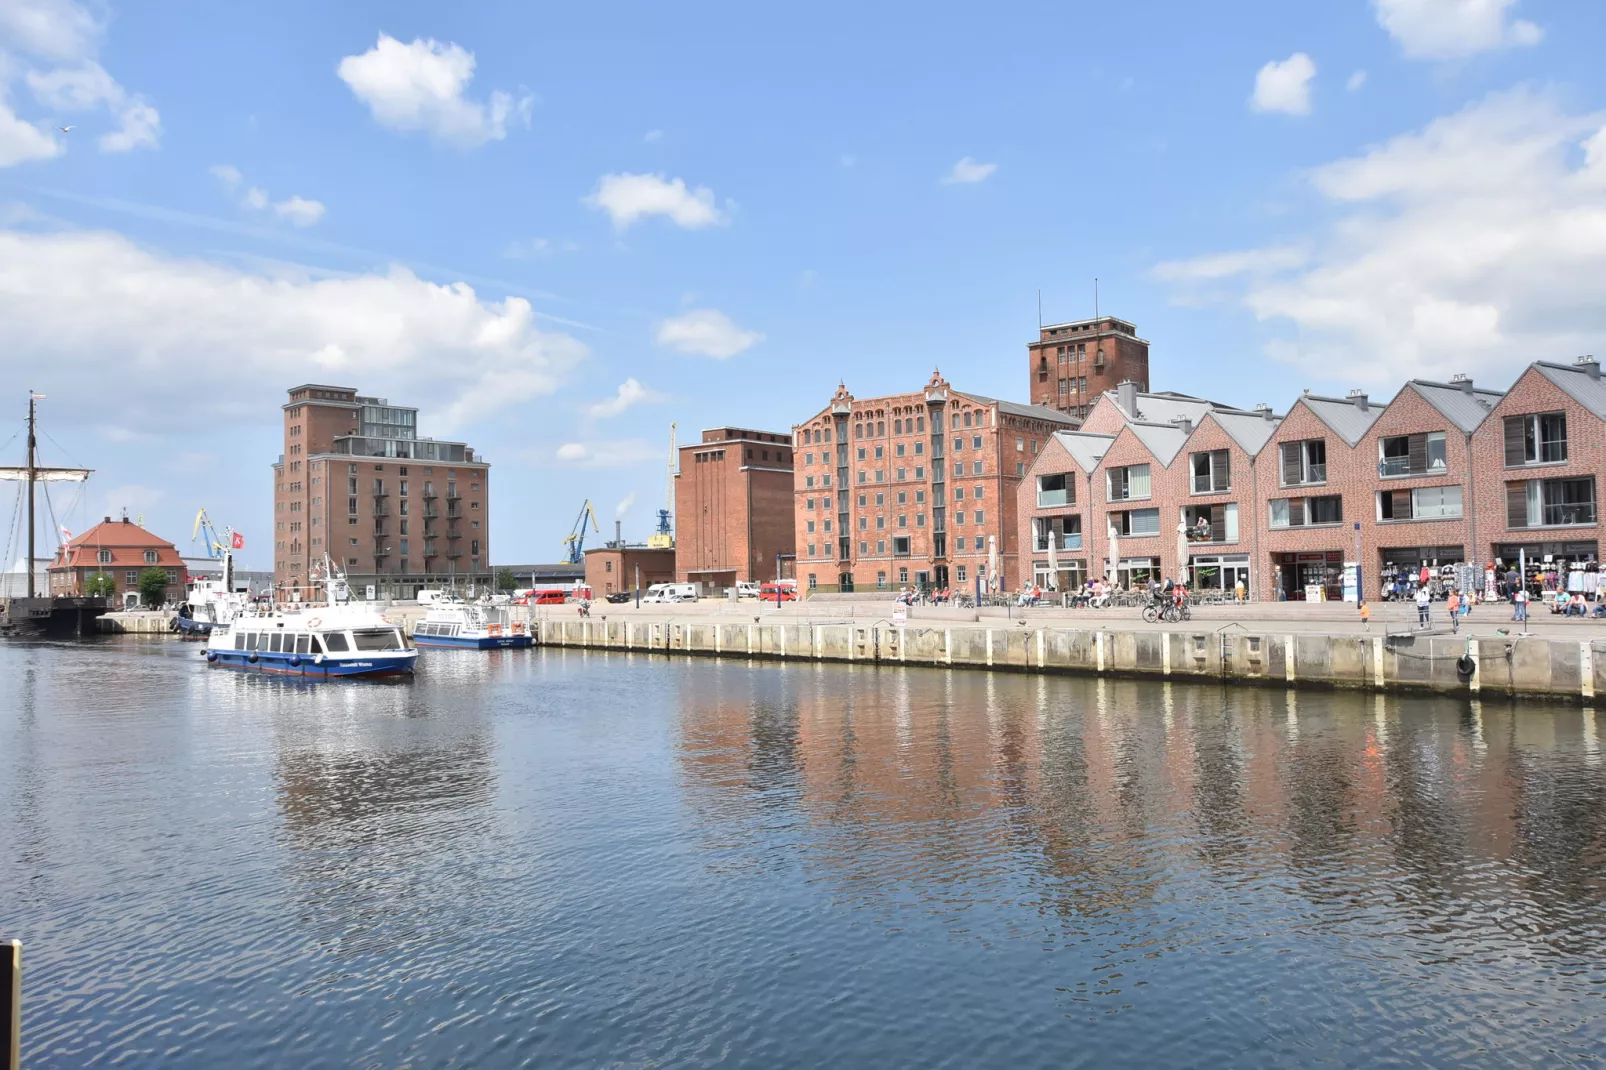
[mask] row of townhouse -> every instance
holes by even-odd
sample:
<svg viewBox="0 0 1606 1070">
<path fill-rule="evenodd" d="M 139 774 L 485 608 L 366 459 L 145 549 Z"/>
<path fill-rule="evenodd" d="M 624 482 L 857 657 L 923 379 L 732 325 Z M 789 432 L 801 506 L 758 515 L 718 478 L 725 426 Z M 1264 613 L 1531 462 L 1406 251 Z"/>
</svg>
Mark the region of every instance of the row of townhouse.
<svg viewBox="0 0 1606 1070">
<path fill-rule="evenodd" d="M 1251 600 L 1301 599 L 1314 586 L 1339 599 L 1345 562 L 1358 562 L 1366 597 L 1398 572 L 1463 563 L 1510 568 L 1525 559 L 1530 573 L 1596 567 L 1601 534 L 1596 494 L 1606 454 L 1606 387 L 1594 358 L 1580 358 L 1572 365 L 1535 362 L 1504 392 L 1479 388 L 1462 375 L 1447 383 L 1413 380 L 1381 407 L 1357 390 L 1344 399 L 1305 394 L 1282 416 L 1263 405 L 1248 411 L 1185 395 L 1142 393 L 1130 382 L 1100 396 L 1080 429 L 1053 434 L 1018 489 L 1018 545 L 1023 546 L 1021 579 L 1063 590 L 1112 573 L 1123 587 L 1187 570 L 1197 587 L 1245 588 Z"/>
</svg>

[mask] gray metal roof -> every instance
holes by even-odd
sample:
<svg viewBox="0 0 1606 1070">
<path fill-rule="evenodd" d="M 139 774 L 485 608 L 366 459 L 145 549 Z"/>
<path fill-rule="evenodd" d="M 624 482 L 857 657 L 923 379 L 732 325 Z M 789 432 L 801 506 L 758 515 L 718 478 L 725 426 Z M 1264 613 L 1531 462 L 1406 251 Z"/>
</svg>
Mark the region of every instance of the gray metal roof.
<svg viewBox="0 0 1606 1070">
<path fill-rule="evenodd" d="M 1250 456 L 1256 456 L 1269 440 L 1281 423 L 1282 417 L 1273 415 L 1270 419 L 1259 412 L 1245 412 L 1237 410 L 1216 409 L 1210 414 L 1229 436 L 1235 440 Z"/>
<path fill-rule="evenodd" d="M 1596 378 L 1580 367 L 1542 362 L 1535 362 L 1532 366 L 1557 386 L 1599 418 L 1606 419 L 1606 379 Z"/>
<path fill-rule="evenodd" d="M 1352 448 L 1359 441 L 1382 414 L 1386 406 L 1369 403 L 1366 409 L 1361 408 L 1351 399 L 1332 398 L 1306 394 L 1299 399 Z"/>
<path fill-rule="evenodd" d="M 1116 436 L 1076 431 L 1055 432 L 1054 438 L 1061 443 L 1085 472 L 1094 471 Z"/>
<path fill-rule="evenodd" d="M 1138 413 L 1127 413 L 1120 404 L 1118 390 L 1108 390 L 1104 395 L 1127 421 L 1140 420 L 1155 423 L 1167 423 L 1179 417 L 1186 418 L 1197 424 L 1204 414 L 1217 407 L 1214 402 L 1173 392 L 1159 393 L 1138 393 L 1137 398 Z"/>
<path fill-rule="evenodd" d="M 1474 388 L 1470 392 L 1457 383 L 1443 383 L 1421 380 L 1412 380 L 1407 384 L 1465 433 L 1475 430 L 1504 395 L 1502 391 Z"/>
<path fill-rule="evenodd" d="M 1000 411 L 1013 415 L 1059 423 L 1074 427 L 1080 424 L 1081 420 L 1051 407 L 1024 404 L 996 399 L 964 391 L 953 392 L 981 404 L 996 404 Z"/>
<path fill-rule="evenodd" d="M 1145 421 L 1129 421 L 1127 427 L 1136 435 L 1163 466 L 1168 467 L 1186 442 L 1189 435 L 1178 425 Z"/>
</svg>

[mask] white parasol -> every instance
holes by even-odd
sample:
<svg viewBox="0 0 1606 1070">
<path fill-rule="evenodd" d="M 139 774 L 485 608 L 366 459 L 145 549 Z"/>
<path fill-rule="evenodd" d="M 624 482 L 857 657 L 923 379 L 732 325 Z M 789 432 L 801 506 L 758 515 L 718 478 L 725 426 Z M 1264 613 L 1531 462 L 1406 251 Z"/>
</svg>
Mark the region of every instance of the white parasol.
<svg viewBox="0 0 1606 1070">
<path fill-rule="evenodd" d="M 1118 532 L 1112 527 L 1109 532 L 1108 557 L 1108 579 L 1113 585 L 1118 578 L 1119 554 L 1120 550 Z"/>
<path fill-rule="evenodd" d="M 989 544 L 988 559 L 988 567 L 989 589 L 995 593 L 1003 589 L 1001 579 L 997 541 L 997 536 L 991 536 L 987 539 Z"/>
<path fill-rule="evenodd" d="M 1050 575 L 1050 585 L 1054 590 L 1059 590 L 1059 566 L 1057 554 L 1057 544 L 1059 536 L 1051 525 L 1048 534 L 1048 567 Z"/>
<path fill-rule="evenodd" d="M 1185 586 L 1188 582 L 1188 567 L 1189 555 L 1188 526 L 1185 522 L 1179 522 L 1177 529 L 1177 582 Z"/>
</svg>

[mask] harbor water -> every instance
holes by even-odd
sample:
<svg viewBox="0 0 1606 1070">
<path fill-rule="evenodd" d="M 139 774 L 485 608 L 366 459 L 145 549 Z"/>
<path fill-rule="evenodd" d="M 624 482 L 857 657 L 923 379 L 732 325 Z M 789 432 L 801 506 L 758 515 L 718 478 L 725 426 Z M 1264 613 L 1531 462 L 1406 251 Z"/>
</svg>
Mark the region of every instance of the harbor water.
<svg viewBox="0 0 1606 1070">
<path fill-rule="evenodd" d="M 0 933 L 25 942 L 24 1066 L 43 1067 L 1181 1066 L 1572 1065 L 1606 1059 L 1606 716 L 1573 707 L 928 669 L 679 658 L 559 649 L 427 652 L 412 681 L 309 684 L 209 668 L 193 644 L 130 635 L 78 644 L 0 644 Z"/>
</svg>

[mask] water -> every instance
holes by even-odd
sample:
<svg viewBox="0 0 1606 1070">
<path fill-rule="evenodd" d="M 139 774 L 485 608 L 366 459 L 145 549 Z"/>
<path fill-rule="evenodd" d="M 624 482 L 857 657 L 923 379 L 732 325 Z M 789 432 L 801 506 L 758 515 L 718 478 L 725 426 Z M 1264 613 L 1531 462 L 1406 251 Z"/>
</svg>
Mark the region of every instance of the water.
<svg viewBox="0 0 1606 1070">
<path fill-rule="evenodd" d="M 0 931 L 26 941 L 26 1067 L 760 1066 L 1188 1066 L 1567 1065 L 1606 1058 L 1606 780 L 1597 715 L 1570 709 L 967 673 L 706 661 L 568 652 L 431 652 L 413 683 L 305 685 L 208 669 L 192 645 L 132 638 L 87 646 L 0 645 Z"/>
</svg>

